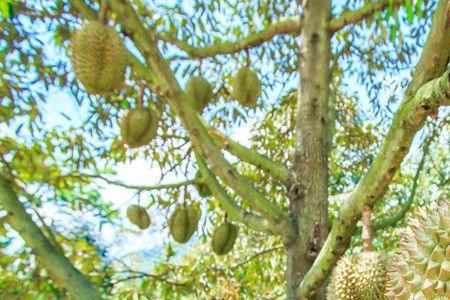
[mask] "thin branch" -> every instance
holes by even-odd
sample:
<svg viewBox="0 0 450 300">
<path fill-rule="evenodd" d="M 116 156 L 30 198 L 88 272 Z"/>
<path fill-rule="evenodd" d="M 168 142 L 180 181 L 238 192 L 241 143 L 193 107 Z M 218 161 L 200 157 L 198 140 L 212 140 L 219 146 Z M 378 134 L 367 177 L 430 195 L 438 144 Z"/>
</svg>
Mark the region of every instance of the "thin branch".
<svg viewBox="0 0 450 300">
<path fill-rule="evenodd" d="M 148 191 L 168 189 L 178 188 L 189 185 L 195 184 L 196 180 L 194 179 L 187 180 L 180 182 L 176 183 L 160 184 L 151 186 L 141 185 L 133 185 L 124 183 L 120 181 L 110 179 L 102 175 L 94 174 L 83 174 L 80 173 L 76 174 L 67 174 L 60 177 L 67 178 L 79 178 L 81 179 L 86 178 L 90 178 L 99 179 L 109 184 L 131 189 L 142 191 Z"/>
<path fill-rule="evenodd" d="M 376 12 L 381 11 L 388 7 L 390 4 L 394 8 L 402 5 L 403 1 L 382 0 L 374 3 L 368 3 L 362 8 L 351 11 L 347 11 L 343 13 L 337 18 L 332 19 L 329 24 L 329 30 L 333 33 L 341 29 L 350 24 L 356 24 L 371 16 Z"/>
<path fill-rule="evenodd" d="M 240 268 L 244 266 L 253 260 L 261 256 L 277 251 L 281 250 L 285 247 L 282 245 L 274 247 L 270 248 L 269 248 L 256 253 L 237 263 L 229 267 L 224 268 L 220 267 L 213 267 L 211 268 L 215 271 L 223 272 Z"/>
<path fill-rule="evenodd" d="M 221 54 L 230 54 L 255 47 L 259 46 L 265 42 L 272 40 L 274 36 L 285 34 L 299 34 L 301 27 L 301 20 L 300 16 L 289 17 L 281 19 L 269 25 L 262 30 L 257 32 L 252 32 L 248 34 L 248 36 L 243 38 L 236 42 L 229 41 L 219 42 L 213 45 L 201 48 L 197 48 L 177 39 L 171 35 L 167 34 L 159 35 L 158 39 L 167 42 L 176 46 L 187 53 L 192 58 L 197 59 L 215 56 Z"/>
<path fill-rule="evenodd" d="M 242 38 L 235 42 L 231 41 L 218 42 L 212 45 L 204 47 L 195 47 L 188 44 L 187 42 L 179 40 L 171 34 L 160 34 L 157 39 L 167 42 L 176 46 L 187 53 L 193 59 L 198 59 L 226 54 L 231 54 L 256 47 L 266 42 L 270 41 L 276 36 L 290 34 L 295 36 L 299 36 L 302 26 L 301 16 L 293 16 L 278 20 L 262 29 L 261 31 L 251 32 L 246 37 Z M 329 24 L 330 32 L 335 32 L 350 24 L 355 24 L 360 22 L 366 18 L 371 16 L 376 12 L 385 9 L 392 1 L 392 6 L 395 7 L 402 5 L 402 1 L 382 0 L 374 3 L 370 3 L 359 9 L 352 11 L 347 11 L 337 18 L 331 20 Z"/>
<path fill-rule="evenodd" d="M 403 205 L 400 211 L 396 214 L 392 216 L 380 221 L 373 224 L 373 232 L 389 227 L 394 226 L 398 222 L 404 219 L 407 213 L 410 209 L 414 201 L 415 196 L 418 185 L 418 181 L 421 172 L 424 166 L 428 152 L 428 149 L 432 139 L 430 137 L 426 143 L 425 143 L 423 151 L 422 157 L 418 165 L 416 172 L 414 176 L 410 194 L 407 200 Z"/>
</svg>

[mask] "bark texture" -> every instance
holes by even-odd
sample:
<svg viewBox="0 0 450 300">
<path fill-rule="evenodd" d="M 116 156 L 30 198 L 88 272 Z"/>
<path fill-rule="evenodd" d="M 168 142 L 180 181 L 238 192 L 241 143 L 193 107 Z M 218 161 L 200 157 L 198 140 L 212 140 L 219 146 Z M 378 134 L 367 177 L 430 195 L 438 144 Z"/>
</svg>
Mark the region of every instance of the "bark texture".
<svg viewBox="0 0 450 300">
<path fill-rule="evenodd" d="M 328 0 L 303 1 L 303 21 L 299 72 L 301 77 L 297 103 L 295 137 L 296 149 L 294 165 L 288 184 L 288 188 L 290 195 L 290 216 L 295 228 L 295 236 L 287 240 L 287 291 L 288 299 L 297 299 L 297 287 L 317 256 L 327 235 L 328 222 L 327 215 L 328 166 L 327 162 L 328 150 L 328 109 L 330 74 L 329 66 L 330 60 L 330 47 L 328 27 L 332 3 Z M 315 299 L 325 299 L 322 291 L 315 294 Z"/>
</svg>

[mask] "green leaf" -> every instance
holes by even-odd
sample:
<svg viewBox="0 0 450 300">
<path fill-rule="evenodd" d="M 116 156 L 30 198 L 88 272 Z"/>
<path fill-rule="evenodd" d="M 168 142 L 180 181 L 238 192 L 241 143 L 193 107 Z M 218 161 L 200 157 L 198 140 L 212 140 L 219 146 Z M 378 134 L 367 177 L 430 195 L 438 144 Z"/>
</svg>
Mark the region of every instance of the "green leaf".
<svg viewBox="0 0 450 300">
<path fill-rule="evenodd" d="M 407 0 L 406 3 L 406 9 L 407 19 L 410 25 L 411 24 L 412 24 L 414 16 L 414 12 L 413 5 L 411 1 L 412 0 Z"/>
</svg>

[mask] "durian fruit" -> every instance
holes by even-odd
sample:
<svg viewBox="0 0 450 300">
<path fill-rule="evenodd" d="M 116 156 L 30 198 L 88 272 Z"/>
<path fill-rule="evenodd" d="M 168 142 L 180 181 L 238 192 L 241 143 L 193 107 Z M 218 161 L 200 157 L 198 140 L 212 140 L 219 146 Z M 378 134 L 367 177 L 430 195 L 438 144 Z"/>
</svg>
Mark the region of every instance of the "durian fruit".
<svg viewBox="0 0 450 300">
<path fill-rule="evenodd" d="M 255 107 L 257 99 L 261 96 L 261 83 L 257 76 L 256 72 L 252 71 L 252 70 L 245 66 L 240 68 L 235 75 L 232 80 L 232 97 L 238 101 L 242 105 L 248 107 Z"/>
<path fill-rule="evenodd" d="M 386 258 L 384 254 L 373 252 L 364 252 L 356 255 L 346 256 L 342 257 L 333 271 L 327 291 L 328 295 L 327 299 L 334 300 L 379 300 L 386 299 L 385 295 L 385 285 L 387 277 L 386 264 Z"/>
<path fill-rule="evenodd" d="M 428 299 L 439 300 L 450 299 L 450 201 L 441 201 L 418 209 L 413 216 L 408 221 L 408 226 L 402 233 L 399 244 L 388 269 L 387 296 L 391 299 Z"/>
<path fill-rule="evenodd" d="M 145 208 L 141 206 L 132 204 L 134 205 L 130 205 L 127 209 L 127 216 L 131 223 L 135 224 L 137 226 L 141 229 L 143 230 L 149 227 L 151 223 L 150 217 L 147 212 Z"/>
<path fill-rule="evenodd" d="M 82 83 L 86 91 L 93 94 L 108 95 L 114 91 L 120 89 L 124 82 L 125 70 L 128 64 L 127 55 L 127 51 L 122 40 L 117 32 L 113 28 L 96 21 L 92 21 L 85 24 L 74 32 L 71 38 L 70 49 L 70 58 L 76 78 Z"/>
<path fill-rule="evenodd" d="M 191 206 L 177 206 L 168 221 L 169 229 L 170 233 L 176 242 L 181 243 L 186 243 L 192 236 L 197 229 L 198 223 L 201 216 L 201 212 L 198 208 Z"/>
<path fill-rule="evenodd" d="M 128 145 L 130 148 L 134 148 L 142 146 L 149 143 L 156 135 L 158 121 L 159 117 L 157 113 L 154 109 L 146 107 L 141 106 L 137 106 L 131 110 L 120 120 L 119 124 L 121 131 L 121 137 L 124 143 Z"/>
<path fill-rule="evenodd" d="M 199 195 L 204 198 L 208 197 L 212 195 L 212 193 L 207 184 L 202 181 L 202 176 L 200 172 L 201 171 L 198 171 L 195 177 L 196 182 L 195 185 L 197 189 Z"/>
<path fill-rule="evenodd" d="M 238 232 L 238 227 L 228 222 L 226 222 L 216 227 L 213 233 L 211 242 L 212 250 L 218 255 L 224 255 L 231 251 L 234 245 Z"/>
<path fill-rule="evenodd" d="M 213 91 L 211 86 L 206 79 L 201 76 L 192 76 L 189 80 L 186 87 L 186 92 L 193 102 L 194 107 L 199 113 L 206 107 L 208 103 L 211 99 L 213 95 Z"/>
</svg>

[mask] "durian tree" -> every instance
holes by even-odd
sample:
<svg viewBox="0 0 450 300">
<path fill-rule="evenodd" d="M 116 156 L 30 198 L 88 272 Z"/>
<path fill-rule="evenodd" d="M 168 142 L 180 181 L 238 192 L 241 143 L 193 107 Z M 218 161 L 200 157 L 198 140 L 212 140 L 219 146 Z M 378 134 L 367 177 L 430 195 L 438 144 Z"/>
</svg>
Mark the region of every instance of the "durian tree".
<svg viewBox="0 0 450 300">
<path fill-rule="evenodd" d="M 154 205 L 167 220 L 167 228 L 175 241 L 183 244 L 195 234 L 203 215 L 215 223 L 207 234 L 211 251 L 220 256 L 230 255 L 237 237 L 244 235 L 263 243 L 272 243 L 283 263 L 284 296 L 288 299 L 325 299 L 325 286 L 335 265 L 360 235 L 358 224 L 364 208 L 374 209 L 372 231 L 387 232 L 404 219 L 413 204 L 412 196 L 396 206 L 391 200 L 401 188 L 412 183 L 411 195 L 415 194 L 420 170 L 424 167 L 426 154 L 438 148 L 436 141 L 443 137 L 445 146 L 440 149 L 441 165 L 435 166 L 440 196 L 448 200 L 448 108 L 450 101 L 450 2 L 446 0 L 424 1 L 351 1 L 307 0 L 295 2 L 277 1 L 189 1 L 177 2 L 129 0 L 93 1 L 30 1 L 1 1 L 0 80 L 1 127 L 7 134 L 0 136 L 0 202 L 2 231 L 13 229 L 23 240 L 46 274 L 41 276 L 62 297 L 77 299 L 103 299 L 111 296 L 111 268 L 80 268 L 76 250 L 69 254 L 67 248 L 77 237 L 68 238 L 52 229 L 38 213 L 43 204 L 68 205 L 73 211 L 96 212 L 102 222 L 114 222 L 118 217 L 108 202 L 98 198 L 96 182 L 101 181 L 148 193 L 150 201 L 129 206 L 127 212 L 129 220 L 141 230 L 153 225 L 146 209 Z M 76 125 L 68 115 L 69 128 L 52 127 L 40 108 L 54 87 L 71 94 L 74 103 L 88 108 L 88 116 Z M 144 157 L 160 168 L 161 184 L 148 186 L 129 185 L 112 179 L 109 170 L 115 164 Z M 371 106 L 379 123 L 375 126 L 359 116 L 356 106 L 360 100 L 344 86 L 348 78 L 365 89 Z M 174 270 L 155 274 L 141 274 L 183 291 L 194 290 L 196 280 L 176 282 L 165 276 Z M 250 122 L 254 132 L 250 146 L 245 146 L 229 136 L 230 130 Z M 411 148 L 421 151 L 416 175 L 408 176 L 404 161 Z M 387 79 L 403 73 L 409 67 L 408 77 L 396 86 Z M 87 257 L 99 259 L 95 247 L 83 246 Z M 174 184 L 161 181 L 169 173 L 184 179 Z M 376 238 L 382 246 L 393 238 L 381 235 Z M 441 242 L 449 244 L 442 227 L 438 226 Z M 381 94 L 392 93 L 387 105 L 380 100 Z M 357 260 L 356 265 L 373 265 L 373 260 Z M 400 257 L 406 252 L 404 242 L 399 245 Z M 424 231 L 428 232 L 438 225 L 430 223 Z M 395 298 L 399 289 L 390 288 Z M 392 278 L 392 285 L 404 279 Z M 345 258 L 338 268 L 347 266 Z"/>
</svg>

